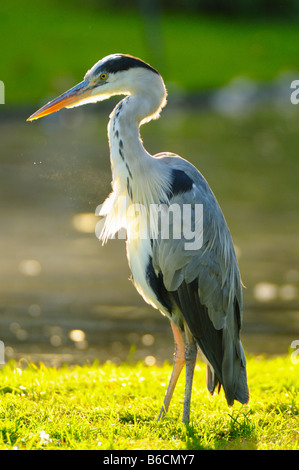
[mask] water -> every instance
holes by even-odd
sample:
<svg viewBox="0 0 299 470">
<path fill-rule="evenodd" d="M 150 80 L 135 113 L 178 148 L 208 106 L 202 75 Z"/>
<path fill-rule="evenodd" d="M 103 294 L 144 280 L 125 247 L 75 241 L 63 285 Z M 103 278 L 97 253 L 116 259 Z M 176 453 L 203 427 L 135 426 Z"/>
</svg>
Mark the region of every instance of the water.
<svg viewBox="0 0 299 470">
<path fill-rule="evenodd" d="M 26 115 L 2 121 L 0 132 L 1 145 L 0 202 L 1 227 L 0 242 L 1 263 L 0 278 L 0 340 L 4 342 L 6 360 L 24 358 L 49 364 L 82 363 L 96 359 L 114 361 L 144 359 L 150 363 L 172 360 L 173 342 L 168 320 L 141 300 L 130 281 L 123 240 L 112 240 L 103 248 L 93 233 L 97 218 L 93 216 L 95 209 L 110 192 L 110 178 L 109 153 L 106 134 L 107 115 L 89 114 L 81 110 L 73 114 L 69 111 L 33 124 L 25 123 Z M 246 351 L 253 354 L 287 354 L 293 340 L 299 339 L 299 268 L 297 203 L 298 199 L 296 150 L 298 117 L 263 112 L 240 119 L 208 113 L 191 114 L 172 109 L 166 120 L 153 124 L 152 130 L 144 129 L 145 145 L 154 153 L 164 150 L 175 151 L 187 157 L 200 155 L 199 159 L 193 161 L 206 175 L 219 199 L 233 234 L 244 284 L 244 321 L 242 338 Z M 274 123 L 280 130 L 280 134 L 273 133 Z"/>
</svg>

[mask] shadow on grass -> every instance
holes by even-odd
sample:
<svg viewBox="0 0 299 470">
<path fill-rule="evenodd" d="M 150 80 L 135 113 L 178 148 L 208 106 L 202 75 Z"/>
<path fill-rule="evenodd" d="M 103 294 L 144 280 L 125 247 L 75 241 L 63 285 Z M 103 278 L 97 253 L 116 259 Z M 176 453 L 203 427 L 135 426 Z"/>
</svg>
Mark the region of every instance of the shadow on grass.
<svg viewBox="0 0 299 470">
<path fill-rule="evenodd" d="M 222 422 L 218 428 L 219 423 L 217 419 L 210 428 L 200 429 L 198 425 L 192 425 L 186 426 L 186 450 L 219 450 L 223 449 L 246 450 L 253 450 L 257 449 L 257 440 L 254 426 L 250 420 L 251 410 L 245 412 L 240 409 L 237 413 L 228 414 L 228 422 Z"/>
</svg>

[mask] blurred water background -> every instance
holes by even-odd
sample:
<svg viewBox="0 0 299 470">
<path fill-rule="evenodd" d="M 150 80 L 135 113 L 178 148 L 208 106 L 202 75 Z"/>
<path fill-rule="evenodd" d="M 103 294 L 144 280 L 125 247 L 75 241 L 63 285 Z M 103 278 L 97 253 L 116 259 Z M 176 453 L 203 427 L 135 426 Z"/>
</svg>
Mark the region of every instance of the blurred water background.
<svg viewBox="0 0 299 470">
<path fill-rule="evenodd" d="M 126 52 L 161 65 L 169 91 L 168 103 L 159 120 L 141 128 L 144 145 L 153 154 L 163 151 L 175 152 L 194 163 L 208 180 L 223 210 L 233 236 L 244 285 L 243 343 L 248 354 L 288 354 L 292 341 L 299 340 L 299 257 L 298 239 L 299 107 L 290 102 L 291 82 L 299 78 L 299 55 L 293 55 L 297 21 L 293 14 L 285 19 L 247 19 L 224 12 L 224 17 L 195 8 L 196 2 L 188 2 L 188 8 L 175 1 L 175 11 L 165 2 L 153 2 L 154 12 L 147 2 L 132 2 L 129 9 L 119 13 L 118 2 L 108 11 L 105 2 L 76 3 L 47 3 L 41 12 L 30 13 L 36 31 L 28 26 L 19 42 L 16 38 L 2 57 L 6 67 L 2 69 L 0 78 L 5 82 L 6 104 L 0 106 L 0 264 L 0 339 L 5 344 L 5 360 L 16 359 L 39 361 L 54 365 L 110 360 L 116 362 L 141 359 L 150 364 L 171 360 L 173 349 L 172 335 L 167 319 L 143 302 L 130 281 L 123 240 L 112 240 L 103 247 L 95 236 L 96 208 L 110 192 L 111 177 L 107 131 L 108 116 L 118 100 L 63 111 L 33 123 L 25 123 L 26 118 L 42 104 L 81 80 L 87 68 L 104 55 L 114 52 Z M 211 58 L 209 71 L 200 59 L 208 60 L 209 53 L 200 46 L 202 37 L 207 37 L 206 49 L 222 63 L 221 53 L 232 59 L 222 74 Z M 2 33 L 9 36 L 14 7 L 24 5 L 14 0 L 12 6 L 2 7 L 3 19 Z M 116 33 L 122 14 L 136 25 L 131 34 L 139 39 Z M 249 35 L 240 51 L 236 34 L 243 21 Z M 188 35 L 176 43 L 175 26 L 181 31 L 184 18 L 189 18 Z M 107 14 L 110 18 L 112 46 L 107 38 L 101 44 L 102 32 L 108 31 Z M 244 54 L 247 50 L 251 55 L 252 70 L 244 71 Z M 57 32 L 47 29 L 59 9 Z M 39 42 L 29 40 L 33 34 L 44 32 L 46 37 Z M 221 42 L 220 29 L 232 38 Z M 263 35 L 268 27 L 271 39 L 268 45 Z M 20 18 L 15 14 L 15 25 L 21 24 L 21 14 L 27 14 L 21 9 Z M 63 30 L 67 41 L 57 47 Z M 280 37 L 283 30 L 290 33 L 289 40 Z M 207 24 L 216 27 L 208 36 Z M 290 47 L 279 48 L 280 40 Z M 86 66 L 85 50 L 91 59 Z M 85 46 L 80 49 L 82 31 Z M 73 41 L 77 48 L 69 53 Z M 95 21 L 104 28 L 95 29 Z M 211 79 L 193 78 L 209 75 Z M 88 12 L 87 20 L 81 12 Z M 69 22 L 59 28 L 68 17 Z"/>
</svg>

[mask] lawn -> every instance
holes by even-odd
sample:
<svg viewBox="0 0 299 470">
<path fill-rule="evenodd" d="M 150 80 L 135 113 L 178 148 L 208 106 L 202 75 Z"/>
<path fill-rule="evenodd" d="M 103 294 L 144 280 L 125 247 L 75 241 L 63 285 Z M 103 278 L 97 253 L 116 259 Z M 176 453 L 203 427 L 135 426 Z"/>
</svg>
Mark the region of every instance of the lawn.
<svg viewBox="0 0 299 470">
<path fill-rule="evenodd" d="M 251 397 L 248 405 L 235 404 L 231 409 L 227 407 L 223 392 L 213 397 L 208 396 L 205 385 L 205 365 L 199 362 L 196 367 L 191 408 L 191 421 L 189 427 L 181 424 L 184 382 L 183 374 L 178 383 L 168 415 L 162 423 L 155 423 L 171 371 L 171 365 L 166 363 L 162 366 L 147 366 L 140 362 L 133 364 L 124 363 L 118 366 L 111 363 L 57 368 L 49 368 L 43 365 L 9 363 L 0 370 L 0 449 L 93 449 L 136 450 L 140 449 L 155 450 L 238 449 L 299 449 L 299 431 L 298 427 L 299 405 L 299 383 L 298 364 L 292 363 L 290 356 L 273 358 L 254 357 L 248 358 L 248 377 Z"/>
</svg>

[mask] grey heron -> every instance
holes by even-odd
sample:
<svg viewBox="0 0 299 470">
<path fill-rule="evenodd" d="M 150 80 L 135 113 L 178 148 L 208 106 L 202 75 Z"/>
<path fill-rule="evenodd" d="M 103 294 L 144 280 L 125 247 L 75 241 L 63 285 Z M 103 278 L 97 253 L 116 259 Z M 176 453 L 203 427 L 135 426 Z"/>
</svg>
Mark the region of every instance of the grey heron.
<svg viewBox="0 0 299 470">
<path fill-rule="evenodd" d="M 229 406 L 236 400 L 243 404 L 247 403 L 249 398 L 245 357 L 240 338 L 242 319 L 242 284 L 231 235 L 217 200 L 203 176 L 191 163 L 175 154 L 161 153 L 153 156 L 144 148 L 140 135 L 140 126 L 152 119 L 157 119 L 166 103 L 167 91 L 163 80 L 158 71 L 144 61 L 126 54 L 111 54 L 97 62 L 86 74 L 83 81 L 47 104 L 29 117 L 29 122 L 64 108 L 68 108 L 106 99 L 114 95 L 126 95 L 118 104 L 111 114 L 108 129 L 112 175 L 112 192 L 103 205 L 101 213 L 106 219 L 101 237 L 104 241 L 113 236 L 124 226 L 127 231 L 126 250 L 133 281 L 136 288 L 146 301 L 169 318 L 173 333 L 175 349 L 172 373 L 158 420 L 163 418 L 168 408 L 179 376 L 185 364 L 186 370 L 183 422 L 189 423 L 192 384 L 197 352 L 201 353 L 207 365 L 206 381 L 208 390 L 212 394 L 222 386 Z M 163 236 L 160 221 L 151 222 L 150 207 L 159 205 L 164 208 L 159 214 L 173 206 L 180 208 L 186 205 L 190 208 L 191 225 L 196 233 L 195 207 L 200 206 L 202 210 L 201 244 L 192 249 L 186 248 L 186 237 L 173 236 L 177 220 L 168 216 L 168 223 L 173 232 L 167 236 Z M 139 224 L 144 224 L 142 233 L 134 230 L 134 213 L 128 218 L 128 207 L 139 204 L 143 209 Z"/>
</svg>

